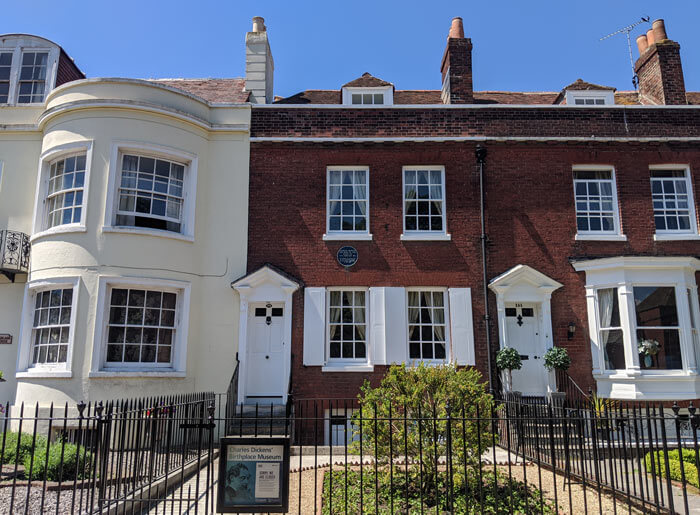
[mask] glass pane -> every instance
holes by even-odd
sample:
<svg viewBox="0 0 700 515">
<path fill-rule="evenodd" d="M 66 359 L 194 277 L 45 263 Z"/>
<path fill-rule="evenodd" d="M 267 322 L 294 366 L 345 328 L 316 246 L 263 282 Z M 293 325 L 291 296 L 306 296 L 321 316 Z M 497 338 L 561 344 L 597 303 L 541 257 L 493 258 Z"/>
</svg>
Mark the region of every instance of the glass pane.
<svg viewBox="0 0 700 515">
<path fill-rule="evenodd" d="M 614 330 L 609 330 L 601 331 L 601 343 L 604 349 L 605 361 L 605 368 L 608 370 L 626 369 L 625 363 L 623 339 L 623 332 L 619 329 Z"/>
<path fill-rule="evenodd" d="M 679 330 L 677 329 L 638 329 L 637 334 L 637 344 L 640 351 L 639 361 L 642 369 L 683 369 L 681 356 Z"/>
<path fill-rule="evenodd" d="M 676 305 L 675 287 L 660 287 L 648 286 L 646 287 L 633 287 L 637 325 L 649 327 L 677 327 L 679 323 Z"/>
<path fill-rule="evenodd" d="M 598 290 L 598 300 L 599 324 L 601 328 L 620 327 L 618 288 L 607 288 Z"/>
</svg>

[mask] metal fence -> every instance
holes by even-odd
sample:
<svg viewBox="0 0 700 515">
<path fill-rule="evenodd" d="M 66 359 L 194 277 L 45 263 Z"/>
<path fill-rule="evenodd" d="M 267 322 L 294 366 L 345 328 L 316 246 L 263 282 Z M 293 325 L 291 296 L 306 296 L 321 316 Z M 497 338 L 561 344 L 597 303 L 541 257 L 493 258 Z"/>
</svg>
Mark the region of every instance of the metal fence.
<svg viewBox="0 0 700 515">
<path fill-rule="evenodd" d="M 218 441 L 223 435 L 290 436 L 292 443 L 290 470 L 290 513 L 611 513 L 622 512 L 689 513 L 700 508 L 698 430 L 700 415 L 693 406 L 634 404 L 585 399 L 550 402 L 507 395 L 484 412 L 472 406 L 451 406 L 441 412 L 398 407 L 394 412 L 379 414 L 356 399 L 298 399 L 285 406 L 266 405 L 234 406 L 225 394 L 197 394 L 62 407 L 6 406 L 0 439 L 0 513 L 215 513 L 218 478 Z"/>
</svg>

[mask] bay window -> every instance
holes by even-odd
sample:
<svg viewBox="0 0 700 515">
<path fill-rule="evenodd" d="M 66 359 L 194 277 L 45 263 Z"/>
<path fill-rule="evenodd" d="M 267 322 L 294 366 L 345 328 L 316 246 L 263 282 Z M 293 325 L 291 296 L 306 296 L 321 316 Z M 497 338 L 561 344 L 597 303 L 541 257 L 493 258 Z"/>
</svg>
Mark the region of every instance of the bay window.
<svg viewBox="0 0 700 515">
<path fill-rule="evenodd" d="M 690 257 L 616 257 L 577 261 L 572 264 L 576 270 L 586 272 L 589 323 L 594 377 L 597 381 L 599 393 L 626 398 L 670 399 L 695 398 L 700 391 L 700 377 L 698 373 L 698 295 L 695 274 L 700 268 L 700 260 Z"/>
</svg>

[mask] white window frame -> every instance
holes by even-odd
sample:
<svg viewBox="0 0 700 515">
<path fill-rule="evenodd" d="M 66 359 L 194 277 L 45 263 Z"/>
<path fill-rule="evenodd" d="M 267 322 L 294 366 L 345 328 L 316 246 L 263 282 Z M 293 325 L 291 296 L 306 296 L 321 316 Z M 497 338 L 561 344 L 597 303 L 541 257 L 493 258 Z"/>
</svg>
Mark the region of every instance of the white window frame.
<svg viewBox="0 0 700 515">
<path fill-rule="evenodd" d="M 579 108 L 584 107 L 597 107 L 599 108 L 604 105 L 607 106 L 615 104 L 614 97 L 614 90 L 566 90 L 565 97 L 566 105 Z M 604 103 L 602 104 L 575 104 L 576 99 L 593 99 L 594 102 L 602 99 Z"/>
<path fill-rule="evenodd" d="M 599 387 L 617 382 L 629 388 L 636 388 L 649 398 L 661 398 L 670 394 L 660 382 L 669 380 L 676 381 L 677 392 L 679 396 L 667 398 L 679 399 L 685 385 L 681 381 L 700 381 L 692 338 L 690 310 L 694 310 L 695 320 L 700 320 L 697 304 L 693 306 L 688 301 L 687 290 L 697 297 L 695 274 L 700 268 L 700 259 L 682 257 L 616 257 L 590 260 L 572 263 L 576 271 L 586 271 L 586 288 L 589 334 L 591 345 L 594 378 L 598 381 Z M 679 333 L 682 369 L 665 370 L 659 369 L 641 369 L 637 347 L 637 328 L 634 295 L 634 287 L 663 287 L 674 287 L 679 323 Z M 605 370 L 604 347 L 600 338 L 598 289 L 617 288 L 626 369 Z"/>
<path fill-rule="evenodd" d="M 195 154 L 162 145 L 125 141 L 120 141 L 113 143 L 111 152 L 105 216 L 102 232 L 135 234 L 161 237 L 194 242 L 194 235 L 198 158 Z M 121 180 L 123 154 L 132 154 L 177 162 L 184 165 L 182 219 L 180 232 L 143 227 L 117 226 L 116 219 L 119 202 L 118 198 Z"/>
<path fill-rule="evenodd" d="M 326 295 L 325 318 L 326 318 L 325 329 L 326 333 L 325 338 L 325 360 L 327 368 L 346 368 L 351 370 L 357 367 L 365 367 L 370 365 L 372 361 L 370 355 L 371 351 L 370 338 L 371 333 L 370 318 L 370 308 L 369 289 L 366 287 L 359 287 L 350 286 L 346 287 L 330 287 L 326 288 Z M 366 357 L 358 359 L 330 358 L 330 296 L 333 291 L 361 291 L 365 293 L 365 349 Z"/>
<path fill-rule="evenodd" d="M 60 51 L 58 47 L 54 47 L 48 46 L 46 41 L 41 41 L 35 38 L 19 36 L 21 37 L 9 37 L 1 47 L 0 45 L 0 51 L 4 52 L 11 51 L 13 54 L 10 75 L 10 83 L 7 103 L 0 103 L 0 105 L 27 106 L 34 106 L 44 104 L 48 95 L 54 88 L 56 80 Z M 18 85 L 22 58 L 24 51 L 31 52 L 48 52 L 45 90 L 42 102 L 22 103 L 17 102 L 19 91 Z"/>
<path fill-rule="evenodd" d="M 325 241 L 338 241 L 342 240 L 351 241 L 367 241 L 372 240 L 373 235 L 370 232 L 370 199 L 369 176 L 369 167 L 364 165 L 359 166 L 328 166 L 326 173 L 326 231 L 321 238 Z M 331 201 L 330 196 L 330 180 L 331 172 L 337 172 L 347 171 L 365 171 L 366 207 L 366 231 L 354 231 L 342 230 L 342 224 L 340 230 L 330 230 L 330 205 Z"/>
<path fill-rule="evenodd" d="M 407 366 L 416 366 L 420 363 L 435 366 L 442 365 L 454 362 L 451 338 L 451 324 L 448 288 L 442 287 L 427 287 L 406 287 L 406 294 L 405 308 L 406 312 L 406 362 Z M 445 321 L 445 359 L 416 359 L 410 357 L 410 324 L 408 299 L 411 292 L 443 292 L 443 305 Z"/>
<path fill-rule="evenodd" d="M 41 377 L 60 378 L 72 378 L 72 365 L 73 353 L 76 339 L 75 335 L 81 285 L 80 277 L 74 276 L 61 277 L 29 281 L 26 285 L 23 300 L 23 307 L 20 325 L 20 341 L 17 358 L 16 378 L 37 378 Z M 32 344 L 33 322 L 36 293 L 53 289 L 69 289 L 73 290 L 69 336 L 66 363 L 44 364 L 32 364 Z"/>
<path fill-rule="evenodd" d="M 660 241 L 687 240 L 700 240 L 700 234 L 698 234 L 697 216 L 693 188 L 692 176 L 689 164 L 660 164 L 649 166 L 649 186 L 651 192 L 651 175 L 653 171 L 684 171 L 688 197 L 690 224 L 690 230 L 659 230 L 655 229 L 654 240 Z M 652 203 L 652 218 L 654 209 Z"/>
<path fill-rule="evenodd" d="M 95 332 L 90 377 L 186 377 L 186 366 L 191 290 L 191 283 L 187 282 L 159 279 L 107 276 L 102 276 L 99 280 L 99 286 L 95 322 Z M 106 357 L 110 302 L 110 293 L 113 288 L 152 289 L 177 293 L 177 301 L 175 317 L 175 336 L 172 346 L 171 356 L 172 366 L 168 367 L 139 363 L 107 364 Z"/>
<path fill-rule="evenodd" d="M 445 167 L 442 165 L 407 165 L 402 167 L 402 229 L 403 231 L 400 237 L 401 241 L 444 241 L 451 240 L 451 234 L 447 232 L 447 210 L 446 187 L 446 180 Z M 442 231 L 422 230 L 406 230 L 406 182 L 405 180 L 407 171 L 440 171 L 441 175 L 442 189 L 442 202 L 443 206 L 442 219 Z"/>
<path fill-rule="evenodd" d="M 595 165 L 578 164 L 572 166 L 572 182 L 574 197 L 574 216 L 576 227 L 576 233 L 575 240 L 582 241 L 591 240 L 614 241 L 626 241 L 627 237 L 622 232 L 616 180 L 616 171 L 614 166 L 610 165 Z M 610 172 L 612 185 L 614 228 L 612 231 L 579 231 L 576 218 L 578 214 L 576 207 L 576 185 L 575 172 L 585 172 L 587 171 L 594 172 Z"/>
<path fill-rule="evenodd" d="M 86 225 L 89 202 L 89 194 L 94 140 L 83 140 L 57 145 L 46 150 L 40 155 L 37 177 L 37 185 L 35 195 L 35 204 L 33 218 L 32 242 L 43 237 L 55 234 L 75 232 L 86 232 Z M 82 153 L 86 153 L 86 162 L 85 177 L 83 187 L 83 201 L 80 221 L 76 223 L 64 224 L 49 228 L 47 222 L 47 199 L 50 168 L 51 163 L 62 158 Z"/>
<path fill-rule="evenodd" d="M 393 87 L 389 85 L 390 86 L 374 87 L 342 87 L 342 101 L 344 105 L 346 105 L 358 108 L 380 108 L 393 105 Z M 359 94 L 357 93 L 366 94 L 383 94 L 384 98 L 384 104 L 352 104 L 352 93 Z"/>
</svg>

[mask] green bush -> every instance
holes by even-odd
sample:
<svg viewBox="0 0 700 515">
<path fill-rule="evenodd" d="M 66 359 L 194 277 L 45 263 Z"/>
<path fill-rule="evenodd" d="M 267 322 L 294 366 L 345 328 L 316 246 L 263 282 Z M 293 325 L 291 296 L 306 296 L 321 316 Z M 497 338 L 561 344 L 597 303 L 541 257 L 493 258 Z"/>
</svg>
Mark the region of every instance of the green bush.
<svg viewBox="0 0 700 515">
<path fill-rule="evenodd" d="M 60 441 L 53 443 L 49 448 L 48 463 L 46 457 L 47 448 L 45 445 L 36 449 L 33 464 L 31 462 L 31 455 L 25 456 L 23 464 L 27 478 L 33 480 L 43 480 L 46 472 L 46 480 L 53 481 L 71 481 L 75 479 L 84 479 L 90 477 L 91 463 L 91 454 L 84 447 L 69 443 L 64 444 Z M 31 478 L 30 475 L 30 464 L 31 466 Z"/>
<path fill-rule="evenodd" d="M 423 480 L 423 491 L 420 490 L 421 481 L 419 473 L 413 466 L 406 475 L 404 467 L 396 466 L 392 478 L 389 470 L 384 469 L 377 471 L 364 469 L 361 475 L 359 470 L 335 470 L 325 473 L 323 483 L 322 514 L 338 513 L 382 515 L 392 513 L 446 513 L 450 507 L 447 500 L 448 489 L 446 473 L 441 472 L 435 485 L 430 491 Z M 453 484 L 452 512 L 462 514 L 541 513 L 550 514 L 555 512 L 554 505 L 546 499 L 540 504 L 540 491 L 533 485 L 514 480 L 509 482 L 507 478 L 498 475 L 498 486 L 494 485 L 495 478 L 492 472 L 483 471 L 481 489 L 476 475 L 470 475 L 467 483 Z"/>
<path fill-rule="evenodd" d="M 695 451 L 692 449 L 682 449 L 683 470 L 686 482 L 696 487 L 700 488 L 700 483 L 698 471 L 695 458 Z M 667 469 L 666 458 L 664 451 L 661 450 L 648 453 L 645 457 L 645 464 L 648 472 L 666 478 Z M 672 480 L 682 481 L 682 477 L 680 465 L 679 449 L 668 451 L 668 472 Z M 654 463 L 652 468 L 652 453 L 653 455 Z"/>
<path fill-rule="evenodd" d="M 31 433 L 21 433 L 19 440 L 19 452 L 17 448 L 18 440 L 18 433 L 10 431 L 0 435 L 0 450 L 2 447 L 4 437 L 4 452 L 2 458 L 2 463 L 7 464 L 23 463 L 26 457 L 31 455 L 33 451 L 33 445 L 34 441 L 37 448 L 46 447 L 46 437 L 36 434 L 36 441 Z"/>
<path fill-rule="evenodd" d="M 522 367 L 522 363 L 520 355 L 518 351 L 511 347 L 506 347 L 499 350 L 496 356 L 496 365 L 499 370 L 520 370 Z"/>
<path fill-rule="evenodd" d="M 452 448 L 452 461 L 458 474 L 464 475 L 464 470 L 478 465 L 481 451 L 495 442 L 489 421 L 494 405 L 492 396 L 487 393 L 479 372 L 473 369 L 458 369 L 453 365 L 429 366 L 422 363 L 415 367 L 392 365 L 379 386 L 373 389 L 366 380 L 359 396 L 361 410 L 353 413 L 353 423 L 362 436 L 362 440 L 353 443 L 353 452 L 360 453 L 360 444 L 364 455 L 375 455 L 379 464 L 388 464 L 391 457 L 407 454 L 414 457 L 423 456 L 423 480 L 425 485 L 434 485 L 437 480 L 436 456 L 447 456 L 447 406 L 451 409 L 450 437 Z"/>
<path fill-rule="evenodd" d="M 546 351 L 543 357 L 545 369 L 552 371 L 553 369 L 567 371 L 571 364 L 571 359 L 568 352 L 565 348 L 555 346 Z"/>
</svg>

